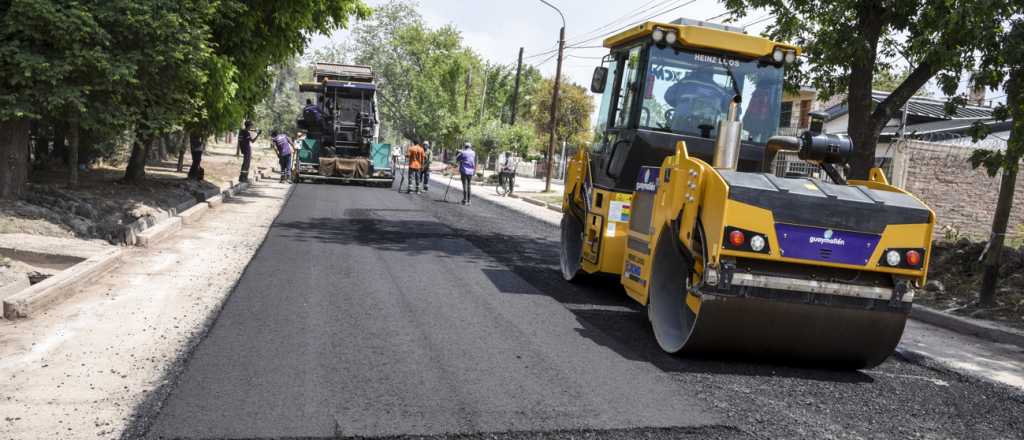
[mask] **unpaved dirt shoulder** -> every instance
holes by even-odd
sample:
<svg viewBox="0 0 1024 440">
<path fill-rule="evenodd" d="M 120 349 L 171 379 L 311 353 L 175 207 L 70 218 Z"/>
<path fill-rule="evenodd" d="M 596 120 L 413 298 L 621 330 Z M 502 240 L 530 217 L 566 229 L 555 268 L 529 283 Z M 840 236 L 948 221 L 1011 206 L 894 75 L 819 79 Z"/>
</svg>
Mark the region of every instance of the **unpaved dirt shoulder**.
<svg viewBox="0 0 1024 440">
<path fill-rule="evenodd" d="M 119 438 L 135 408 L 164 380 L 166 370 L 175 364 L 180 354 L 219 309 L 261 243 L 286 198 L 287 186 L 261 183 L 239 197 L 206 214 L 200 222 L 151 249 L 130 251 L 119 268 L 86 287 L 72 299 L 34 319 L 0 323 L 0 431 L 4 439 L 69 438 Z"/>
</svg>

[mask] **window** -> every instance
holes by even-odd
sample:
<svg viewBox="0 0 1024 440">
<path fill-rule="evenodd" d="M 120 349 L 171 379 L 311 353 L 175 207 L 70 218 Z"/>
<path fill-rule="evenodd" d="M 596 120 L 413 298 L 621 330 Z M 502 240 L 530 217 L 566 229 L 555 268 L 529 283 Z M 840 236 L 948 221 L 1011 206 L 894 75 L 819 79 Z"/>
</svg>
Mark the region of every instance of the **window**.
<svg viewBox="0 0 1024 440">
<path fill-rule="evenodd" d="M 619 76 L 620 83 L 619 84 L 614 123 L 614 127 L 624 127 L 628 126 L 633 102 L 640 88 L 639 79 L 640 55 L 641 47 L 637 46 L 629 50 L 624 59 L 620 61 L 622 66 L 621 74 Z"/>
<path fill-rule="evenodd" d="M 793 107 L 793 102 L 784 102 L 781 107 L 780 122 L 780 127 L 789 127 L 791 126 Z"/>
<path fill-rule="evenodd" d="M 682 51 L 669 47 L 650 47 L 650 65 L 639 124 L 645 128 L 711 138 L 715 137 L 719 122 L 726 117 L 733 97 L 738 93 L 741 98 L 737 116 L 743 123 L 743 141 L 763 143 L 776 132 L 783 80 L 781 68 L 755 60 L 747 60 L 718 55 Z"/>
<path fill-rule="evenodd" d="M 811 110 L 811 100 L 802 100 L 800 110 L 800 117 L 799 128 L 808 128 L 810 123 L 810 118 L 809 114 Z"/>
<path fill-rule="evenodd" d="M 607 128 L 611 103 L 614 91 L 615 69 L 617 63 L 614 59 L 610 59 L 602 64 L 602 66 L 609 69 L 609 73 L 606 77 L 606 81 L 604 91 L 602 95 L 600 107 L 594 131 L 594 141 L 591 147 L 593 152 L 599 152 L 603 150 L 604 144 L 603 140 L 605 131 Z"/>
</svg>

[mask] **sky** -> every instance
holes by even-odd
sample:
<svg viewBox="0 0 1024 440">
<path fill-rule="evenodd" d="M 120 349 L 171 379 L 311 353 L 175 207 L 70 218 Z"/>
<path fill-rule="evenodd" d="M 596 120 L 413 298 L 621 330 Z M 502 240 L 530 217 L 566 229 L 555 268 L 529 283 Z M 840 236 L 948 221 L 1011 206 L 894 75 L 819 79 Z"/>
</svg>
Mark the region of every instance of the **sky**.
<svg viewBox="0 0 1024 440">
<path fill-rule="evenodd" d="M 543 53 L 557 48 L 558 35 L 562 22 L 557 12 L 538 0 L 495 1 L 491 0 L 419 0 L 419 10 L 429 26 L 434 27 L 452 24 L 462 32 L 465 43 L 491 62 L 514 64 L 521 46 L 527 56 Z M 704 20 L 724 13 L 725 7 L 714 0 L 636 0 L 632 1 L 612 0 L 548 0 L 561 9 L 565 17 L 567 42 L 572 43 L 584 37 L 594 37 L 583 46 L 600 46 L 602 39 L 625 26 L 648 20 L 670 21 L 682 17 Z M 588 86 L 594 68 L 607 50 L 602 48 L 580 48 L 567 50 L 563 66 L 563 75 L 575 83 Z M 321 36 L 315 37 L 312 44 L 313 49 L 344 40 L 348 33 L 343 31 L 329 37 Z M 556 63 L 552 58 L 538 67 L 545 76 L 554 76 Z M 550 58 L 549 54 L 527 58 L 525 62 L 535 65 Z M 739 23 L 751 22 L 763 17 L 766 13 L 753 13 Z M 758 34 L 769 22 L 764 22 L 750 28 L 751 33 Z M 385 2 L 377 0 L 368 0 L 368 5 L 374 6 Z"/>
<path fill-rule="evenodd" d="M 429 26 L 436 27 L 451 24 L 461 31 L 465 43 L 490 62 L 514 64 L 521 46 L 526 55 L 525 62 L 539 67 L 545 76 L 554 76 L 556 64 L 553 54 L 544 54 L 557 48 L 558 33 L 562 23 L 558 13 L 538 0 L 419 0 L 419 11 Z M 547 0 L 562 10 L 565 17 L 567 44 L 585 47 L 567 49 L 563 67 L 564 78 L 588 88 L 593 70 L 607 50 L 599 46 L 604 38 L 630 26 L 650 20 L 667 22 L 682 17 L 721 23 L 726 18 L 724 5 L 715 0 Z M 746 27 L 749 34 L 758 35 L 771 23 L 771 16 L 765 11 L 755 10 L 730 25 Z M 317 36 L 312 39 L 311 50 L 345 40 L 349 34 L 346 30 L 330 36 Z M 927 87 L 934 96 L 943 96 L 933 84 Z M 371 6 L 382 4 L 385 0 L 365 0 Z M 990 92 L 989 97 L 1005 95 L 1003 91 Z"/>
</svg>

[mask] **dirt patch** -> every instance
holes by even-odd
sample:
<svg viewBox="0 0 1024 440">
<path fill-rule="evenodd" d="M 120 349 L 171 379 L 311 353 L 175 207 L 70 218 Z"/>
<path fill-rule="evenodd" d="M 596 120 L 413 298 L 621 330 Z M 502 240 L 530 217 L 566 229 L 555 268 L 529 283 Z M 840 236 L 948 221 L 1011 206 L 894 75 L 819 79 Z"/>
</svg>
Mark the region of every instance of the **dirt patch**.
<svg viewBox="0 0 1024 440">
<path fill-rule="evenodd" d="M 186 158 L 182 172 L 178 172 L 176 162 L 151 163 L 147 167 L 147 180 L 139 184 L 122 183 L 124 168 L 102 166 L 80 172 L 78 188 L 71 190 L 66 187 L 66 170 L 60 168 L 36 170 L 21 199 L 0 207 L 0 233 L 22 233 L 55 237 L 105 240 L 116 244 L 123 241 L 126 226 L 142 218 L 168 213 L 190 202 L 205 200 L 206 195 L 217 192 L 220 186 L 238 177 L 241 159 L 234 155 L 234 147 L 226 144 L 213 144 L 204 156 L 203 167 L 206 171 L 206 182 L 198 182 L 185 179 L 190 160 Z M 254 158 L 253 169 L 269 167 L 274 161 L 269 151 L 258 151 Z"/>
<path fill-rule="evenodd" d="M 993 320 L 1019 328 L 1024 330 L 1024 246 L 1017 248 L 1008 247 L 1004 249 L 998 289 L 996 295 L 996 306 L 989 308 L 979 308 L 976 303 L 984 268 L 979 260 L 985 249 L 985 243 L 962 239 L 955 242 L 936 242 L 933 246 L 929 274 L 929 283 L 915 301 L 934 308 L 973 318 Z"/>
</svg>

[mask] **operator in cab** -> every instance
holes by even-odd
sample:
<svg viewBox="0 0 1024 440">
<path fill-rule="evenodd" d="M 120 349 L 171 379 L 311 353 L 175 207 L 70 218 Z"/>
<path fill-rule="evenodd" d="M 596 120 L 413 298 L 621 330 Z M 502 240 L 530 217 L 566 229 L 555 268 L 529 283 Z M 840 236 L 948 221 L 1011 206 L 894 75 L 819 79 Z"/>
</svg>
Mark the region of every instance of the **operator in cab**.
<svg viewBox="0 0 1024 440">
<path fill-rule="evenodd" d="M 715 68 L 709 65 L 699 65 L 696 69 L 688 73 L 685 78 L 669 87 L 664 96 L 665 102 L 673 109 L 673 113 L 670 126 L 673 131 L 680 132 L 700 133 L 702 137 L 709 138 L 723 115 L 727 114 L 733 91 L 714 80 Z"/>
<path fill-rule="evenodd" d="M 307 99 L 302 114 L 303 119 L 307 126 L 306 128 L 311 131 L 321 131 L 323 124 L 323 113 L 318 105 L 315 104 L 311 99 Z"/>
</svg>

